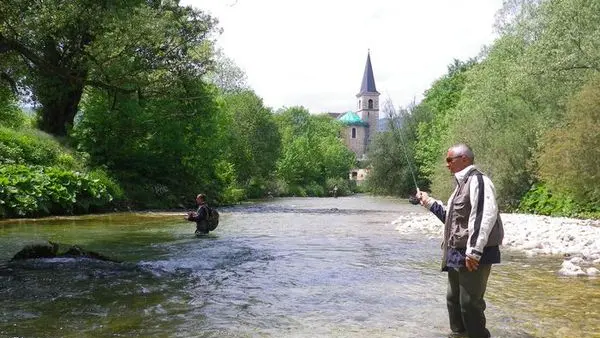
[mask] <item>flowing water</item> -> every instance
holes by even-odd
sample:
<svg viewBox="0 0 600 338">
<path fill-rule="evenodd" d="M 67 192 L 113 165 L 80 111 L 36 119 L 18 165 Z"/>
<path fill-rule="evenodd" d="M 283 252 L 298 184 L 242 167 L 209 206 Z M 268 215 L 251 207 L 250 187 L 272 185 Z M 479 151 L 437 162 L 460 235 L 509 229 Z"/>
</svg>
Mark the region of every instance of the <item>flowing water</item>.
<svg viewBox="0 0 600 338">
<path fill-rule="evenodd" d="M 421 208 L 396 199 L 356 196 L 340 198 L 294 198 L 278 199 L 221 209 L 221 223 L 216 231 L 203 238 L 193 236 L 194 224 L 183 221 L 183 213 L 131 213 L 0 223 L 0 337 L 436 337 L 444 337 L 448 330 L 445 306 L 445 274 L 439 271 L 439 239 L 399 233 L 391 222 L 403 214 L 426 212 Z M 598 278 L 561 278 L 555 273 L 562 261 L 559 257 L 530 258 L 505 250 L 502 264 L 494 266 L 486 294 L 488 324 L 494 337 L 600 337 L 600 286 Z M 68 258 L 39 259 L 9 263 L 10 258 L 26 244 L 45 240 L 78 245 L 124 262 L 120 263 Z"/>
</svg>

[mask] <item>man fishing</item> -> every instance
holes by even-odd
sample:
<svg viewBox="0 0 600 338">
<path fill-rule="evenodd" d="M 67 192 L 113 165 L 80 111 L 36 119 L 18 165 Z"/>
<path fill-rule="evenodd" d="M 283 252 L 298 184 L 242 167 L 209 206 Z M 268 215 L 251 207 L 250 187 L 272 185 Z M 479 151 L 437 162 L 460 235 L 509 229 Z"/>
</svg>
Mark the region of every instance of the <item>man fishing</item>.
<svg viewBox="0 0 600 338">
<path fill-rule="evenodd" d="M 491 270 L 491 264 L 500 263 L 500 253 L 499 246 L 502 242 L 504 233 L 497 205 L 494 186 L 490 179 L 474 167 L 474 153 L 466 144 L 457 144 L 447 149 L 446 166 L 455 177 L 457 185 L 446 206 L 440 201 L 434 199 L 425 192 L 417 191 L 416 197 L 422 205 L 432 212 L 445 224 L 444 229 L 442 271 L 448 271 L 447 304 L 450 326 L 452 331 L 448 337 L 489 338 L 490 334 L 486 327 L 484 295 Z"/>
<path fill-rule="evenodd" d="M 198 205 L 198 208 L 196 212 L 189 212 L 185 220 L 196 222 L 196 226 L 195 235 L 209 234 L 208 217 L 208 207 L 206 201 L 206 194 L 197 194 L 196 201 Z"/>
</svg>

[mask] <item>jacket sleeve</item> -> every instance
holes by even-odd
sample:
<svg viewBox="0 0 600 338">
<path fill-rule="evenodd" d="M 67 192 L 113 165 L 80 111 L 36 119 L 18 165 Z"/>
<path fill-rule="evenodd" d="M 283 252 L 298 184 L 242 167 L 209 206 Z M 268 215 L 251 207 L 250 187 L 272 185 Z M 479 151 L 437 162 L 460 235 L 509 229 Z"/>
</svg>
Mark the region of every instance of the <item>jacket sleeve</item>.
<svg viewBox="0 0 600 338">
<path fill-rule="evenodd" d="M 496 194 L 494 185 L 488 177 L 478 174 L 472 178 L 469 186 L 470 190 L 471 213 L 469 217 L 468 226 L 469 236 L 467 246 L 466 255 L 479 260 L 488 241 L 489 235 L 496 221 L 498 212 L 498 208 L 496 200 Z"/>
<path fill-rule="evenodd" d="M 428 210 L 434 214 L 437 218 L 441 220 L 442 223 L 445 223 L 446 217 L 446 211 L 444 206 L 442 202 L 434 199 L 430 197 L 426 202 L 424 205 Z"/>
<path fill-rule="evenodd" d="M 202 206 L 203 207 L 199 207 L 195 215 L 188 220 L 198 222 L 203 220 L 206 219 L 207 216 L 206 207 Z"/>
</svg>

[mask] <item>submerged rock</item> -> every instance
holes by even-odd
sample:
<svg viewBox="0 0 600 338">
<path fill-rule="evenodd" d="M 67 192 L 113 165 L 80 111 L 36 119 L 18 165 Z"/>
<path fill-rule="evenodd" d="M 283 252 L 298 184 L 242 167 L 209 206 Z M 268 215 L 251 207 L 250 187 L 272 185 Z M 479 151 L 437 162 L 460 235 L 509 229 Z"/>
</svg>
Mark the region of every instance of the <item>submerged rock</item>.
<svg viewBox="0 0 600 338">
<path fill-rule="evenodd" d="M 56 257 L 59 247 L 59 243 L 50 242 L 45 243 L 30 244 L 26 246 L 16 254 L 13 256 L 12 260 L 34 259 L 37 258 L 51 258 Z"/>
<path fill-rule="evenodd" d="M 76 245 L 69 246 L 67 250 L 61 253 L 59 253 L 60 244 L 48 241 L 44 243 L 29 244 L 12 257 L 11 261 L 41 258 L 54 258 L 58 257 L 81 258 L 85 258 L 105 261 L 120 262 L 120 261 L 112 259 L 101 254 L 93 251 L 86 250 Z"/>
</svg>

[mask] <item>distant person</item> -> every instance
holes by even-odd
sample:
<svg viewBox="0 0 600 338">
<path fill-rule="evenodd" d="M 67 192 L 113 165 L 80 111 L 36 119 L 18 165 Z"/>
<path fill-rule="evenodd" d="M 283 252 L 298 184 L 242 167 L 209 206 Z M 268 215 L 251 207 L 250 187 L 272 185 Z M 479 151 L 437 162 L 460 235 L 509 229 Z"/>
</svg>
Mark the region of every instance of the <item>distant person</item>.
<svg viewBox="0 0 600 338">
<path fill-rule="evenodd" d="M 206 194 L 198 194 L 196 198 L 196 203 L 197 201 L 198 208 L 196 212 L 189 212 L 185 220 L 196 222 L 196 227 L 195 234 L 209 234 L 208 217 L 208 206 L 206 202 Z"/>
<path fill-rule="evenodd" d="M 336 198 L 337 198 L 338 188 L 336 184 L 333 189 L 333 197 Z"/>
<path fill-rule="evenodd" d="M 497 205 L 495 188 L 490 179 L 473 166 L 474 160 L 473 151 L 466 144 L 457 144 L 447 149 L 446 166 L 455 177 L 456 187 L 449 199 L 447 206 L 431 197 L 425 192 L 417 192 L 418 201 L 433 213 L 445 224 L 444 229 L 442 271 L 448 271 L 447 305 L 451 332 L 448 337 L 486 338 L 491 336 L 486 326 L 486 319 L 484 313 L 486 306 L 484 299 L 487 283 L 491 270 L 491 264 L 500 263 L 500 248 L 504 233 Z"/>
</svg>

